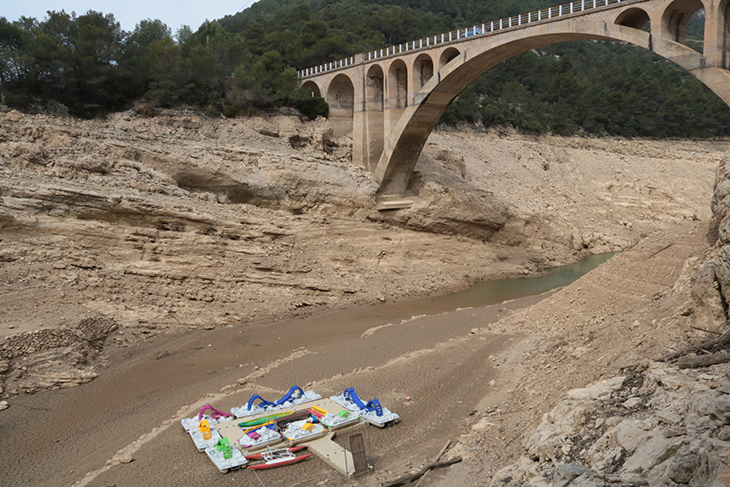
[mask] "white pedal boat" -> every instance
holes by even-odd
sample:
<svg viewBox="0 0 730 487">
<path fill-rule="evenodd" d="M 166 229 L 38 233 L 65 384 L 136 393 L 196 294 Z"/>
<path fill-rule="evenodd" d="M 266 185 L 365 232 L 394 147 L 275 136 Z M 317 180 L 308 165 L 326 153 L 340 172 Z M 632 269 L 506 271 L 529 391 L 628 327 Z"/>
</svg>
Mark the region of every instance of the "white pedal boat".
<svg viewBox="0 0 730 487">
<path fill-rule="evenodd" d="M 348 410 L 343 410 L 336 414 L 332 413 L 325 414 L 319 421 L 326 426 L 330 430 L 337 430 L 357 423 L 361 420 L 359 414 Z"/>
<path fill-rule="evenodd" d="M 322 396 L 313 391 L 306 391 L 296 397 L 292 396 L 290 399 L 285 401 L 280 404 L 266 402 L 259 405 L 251 405 L 250 410 L 248 405 L 232 408 L 230 412 L 238 418 L 236 419 L 264 413 L 269 413 L 291 408 L 303 404 L 321 399 Z"/>
<path fill-rule="evenodd" d="M 367 408 L 361 409 L 359 405 L 351 401 L 344 394 L 337 396 L 331 396 L 330 399 L 347 410 L 357 414 L 364 420 L 370 424 L 382 428 L 389 424 L 397 422 L 400 418 L 398 414 L 392 412 L 388 409 L 381 406 L 381 414 L 380 416 L 376 410 L 369 409 Z"/>
<path fill-rule="evenodd" d="M 197 416 L 190 418 L 186 418 L 180 421 L 183 428 L 187 433 L 193 430 L 198 430 L 200 423 L 201 419 Z M 203 415 L 202 420 L 207 419 L 211 427 L 222 422 L 231 420 L 231 418 L 224 418 L 226 417 L 217 418 L 207 415 Z"/>
<path fill-rule="evenodd" d="M 218 431 L 213 428 L 210 428 L 211 438 L 206 440 L 202 432 L 197 429 L 191 430 L 190 429 L 189 433 L 198 450 L 199 451 L 203 451 L 215 445 L 217 441 L 222 438 Z"/>
<path fill-rule="evenodd" d="M 319 438 L 325 435 L 326 431 L 326 427 L 319 423 L 312 423 L 307 419 L 296 421 L 289 423 L 283 431 L 283 434 L 288 440 L 291 447 L 299 443 L 308 441 Z"/>
<path fill-rule="evenodd" d="M 240 446 L 248 451 L 254 451 L 283 441 L 282 435 L 276 431 L 272 430 L 265 426 L 260 426 L 260 427 L 249 429 L 251 430 L 245 432 L 244 436 L 238 439 Z"/>
<path fill-rule="evenodd" d="M 231 414 L 219 410 L 214 408 L 209 404 L 205 404 L 200 410 L 199 414 L 191 418 L 185 418 L 181 420 L 181 425 L 186 432 L 189 432 L 194 429 L 198 429 L 202 420 L 208 420 L 209 427 L 220 423 L 233 419 Z M 205 414 L 206 410 L 211 412 L 209 414 Z"/>
<path fill-rule="evenodd" d="M 215 446 L 206 449 L 205 452 L 221 473 L 226 473 L 231 470 L 238 470 L 242 466 L 248 463 L 248 460 L 244 457 L 242 453 L 238 448 L 232 447 L 231 450 L 232 454 L 231 458 L 225 459 L 223 451 L 219 451 L 217 447 Z"/>
</svg>

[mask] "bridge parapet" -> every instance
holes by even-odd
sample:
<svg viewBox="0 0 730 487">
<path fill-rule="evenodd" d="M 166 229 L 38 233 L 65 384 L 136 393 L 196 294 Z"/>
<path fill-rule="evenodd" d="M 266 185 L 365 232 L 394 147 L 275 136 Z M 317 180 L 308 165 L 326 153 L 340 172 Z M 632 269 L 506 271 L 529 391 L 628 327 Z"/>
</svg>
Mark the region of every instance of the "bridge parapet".
<svg viewBox="0 0 730 487">
<path fill-rule="evenodd" d="M 535 23 L 544 23 L 562 20 L 566 17 L 591 11 L 611 9 L 629 4 L 646 2 L 646 0 L 578 0 L 573 2 L 537 11 L 510 17 L 444 33 L 360 54 L 347 58 L 304 69 L 299 71 L 300 80 L 367 62 L 400 55 L 424 49 L 429 49 L 438 45 L 459 42 L 475 36 L 486 36 L 512 29 L 520 28 Z"/>
</svg>

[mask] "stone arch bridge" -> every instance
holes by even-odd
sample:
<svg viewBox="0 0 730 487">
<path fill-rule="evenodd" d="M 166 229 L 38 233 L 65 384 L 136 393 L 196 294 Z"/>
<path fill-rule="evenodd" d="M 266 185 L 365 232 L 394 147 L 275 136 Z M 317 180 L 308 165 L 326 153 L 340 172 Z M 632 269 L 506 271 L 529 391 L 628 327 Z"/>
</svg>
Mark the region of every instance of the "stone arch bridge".
<svg viewBox="0 0 730 487">
<path fill-rule="evenodd" d="M 628 42 L 648 49 L 688 70 L 730 105 L 730 0 L 581 0 L 571 3 L 418 40 L 300 71 L 302 86 L 316 96 L 323 96 L 330 105 L 330 116 L 336 135 L 353 134 L 353 162 L 373 171 L 380 183 L 379 195 L 387 200 L 389 195 L 403 195 L 416 163 L 430 133 L 451 101 L 478 76 L 510 57 L 541 46 L 565 41 L 595 39 Z M 691 16 L 701 9 L 705 11 L 704 45 L 701 53 L 685 45 L 687 24 Z"/>
</svg>

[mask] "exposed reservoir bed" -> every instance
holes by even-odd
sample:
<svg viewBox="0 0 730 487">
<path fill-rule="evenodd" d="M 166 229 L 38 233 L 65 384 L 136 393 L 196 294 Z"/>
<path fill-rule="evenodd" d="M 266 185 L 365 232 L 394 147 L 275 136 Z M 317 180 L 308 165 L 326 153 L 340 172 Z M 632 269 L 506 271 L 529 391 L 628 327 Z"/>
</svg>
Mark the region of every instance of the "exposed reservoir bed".
<svg viewBox="0 0 730 487">
<path fill-rule="evenodd" d="M 522 335 L 494 334 L 487 339 L 465 340 L 471 329 L 495 322 L 510 310 L 528 306 L 542 299 L 542 295 L 517 299 L 508 293 L 469 290 L 452 295 L 390 304 L 332 311 L 305 318 L 156 337 L 133 348 L 110 350 L 110 364 L 96 380 L 82 386 L 18 397 L 4 414 L 4 425 L 0 448 L 15 449 L 12 464 L 1 462 L 0 470 L 24 472 L 7 485 L 71 485 L 79 479 L 79 472 L 96 472 L 92 485 L 128 484 L 136 479 L 159 485 L 208 485 L 220 481 L 220 473 L 209 465 L 209 460 L 190 447 L 188 436 L 181 433 L 178 420 L 195 412 L 193 405 L 202 400 L 222 409 L 241 406 L 252 392 L 283 390 L 315 381 L 322 395 L 339 392 L 353 385 L 367 397 L 377 396 L 402 417 L 402 422 L 392 430 L 373 433 L 371 452 L 375 469 L 387 468 L 388 462 L 415 442 L 423 449 L 442 446 L 445 430 L 456 440 L 464 417 L 483 397 L 491 381 L 500 375 L 491 358 L 526 342 Z M 579 270 L 531 279 L 501 281 L 503 288 L 549 290 L 544 281 L 565 286 L 565 273 L 576 278 L 590 267 L 585 265 Z M 121 450 L 129 450 L 136 461 L 101 472 L 102 466 Z M 298 468 L 295 464 L 280 474 L 288 476 Z M 44 458 L 46 468 L 37 469 L 37 458 Z M 484 307 L 484 300 L 501 303 Z M 450 414 L 443 414 L 446 400 Z M 592 259 L 595 267 L 601 259 Z"/>
</svg>

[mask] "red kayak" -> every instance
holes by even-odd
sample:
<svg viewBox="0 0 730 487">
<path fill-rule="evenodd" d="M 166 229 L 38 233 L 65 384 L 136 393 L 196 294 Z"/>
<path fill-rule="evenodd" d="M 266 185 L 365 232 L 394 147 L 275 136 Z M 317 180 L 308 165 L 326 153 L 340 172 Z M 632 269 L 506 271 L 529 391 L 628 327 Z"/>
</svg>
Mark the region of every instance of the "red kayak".
<svg viewBox="0 0 730 487">
<path fill-rule="evenodd" d="M 243 456 L 248 460 L 264 460 L 264 452 L 261 453 L 253 454 Z M 291 453 L 295 453 L 308 448 L 305 444 L 301 446 L 298 446 L 285 449 L 280 449 Z"/>
<path fill-rule="evenodd" d="M 269 469 L 292 464 L 300 462 L 312 456 L 312 454 L 308 454 L 299 456 L 294 456 L 292 453 L 286 452 L 286 454 L 281 456 L 273 457 L 268 459 L 264 462 L 248 466 L 249 469 Z"/>
</svg>

